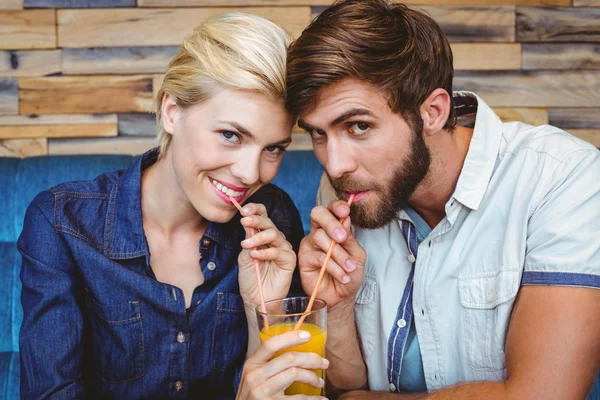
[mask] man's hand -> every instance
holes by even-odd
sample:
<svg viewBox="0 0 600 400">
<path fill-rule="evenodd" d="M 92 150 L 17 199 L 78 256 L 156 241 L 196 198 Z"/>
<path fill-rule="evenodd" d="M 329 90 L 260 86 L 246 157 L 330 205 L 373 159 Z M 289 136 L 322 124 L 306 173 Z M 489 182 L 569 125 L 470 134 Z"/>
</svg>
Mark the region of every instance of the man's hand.
<svg viewBox="0 0 600 400">
<path fill-rule="evenodd" d="M 351 224 L 349 216 L 350 209 L 346 201 L 337 200 L 330 203 L 328 207 L 316 206 L 311 212 L 311 229 L 309 234 L 302 240 L 298 256 L 302 284 L 306 293 L 312 293 L 316 285 L 320 270 L 332 241 L 336 242 L 332 255 L 327 265 L 327 271 L 318 290 L 318 297 L 326 301 L 330 310 L 343 300 L 354 299 L 363 279 L 364 267 L 366 259 L 366 252 L 356 240 L 350 228 Z M 343 224 L 338 220 L 345 219 Z"/>
</svg>

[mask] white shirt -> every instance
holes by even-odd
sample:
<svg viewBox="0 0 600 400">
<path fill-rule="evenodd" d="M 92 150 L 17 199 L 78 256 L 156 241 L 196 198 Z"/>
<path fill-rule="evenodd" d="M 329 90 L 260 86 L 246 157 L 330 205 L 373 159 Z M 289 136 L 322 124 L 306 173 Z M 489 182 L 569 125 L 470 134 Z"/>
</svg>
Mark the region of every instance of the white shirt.
<svg viewBox="0 0 600 400">
<path fill-rule="evenodd" d="M 413 279 L 411 258 L 402 226 L 412 219 L 402 210 L 397 220 L 380 229 L 368 230 L 354 227 L 355 235 L 367 253 L 364 282 L 358 293 L 355 307 L 357 328 L 367 369 L 370 389 L 397 391 L 403 349 L 402 338 L 406 336 L 412 317 L 416 325 L 428 392 L 460 383 L 479 380 L 500 381 L 506 379 L 505 340 L 515 299 L 521 285 L 555 285 L 600 288 L 600 152 L 593 146 L 552 126 L 535 127 L 516 122 L 505 123 L 474 93 L 456 92 L 458 114 L 476 111 L 474 130 L 467 156 L 453 195 L 445 205 L 446 216 L 418 247 Z M 327 179 L 321 181 L 318 202 L 327 205 L 333 198 Z"/>
</svg>

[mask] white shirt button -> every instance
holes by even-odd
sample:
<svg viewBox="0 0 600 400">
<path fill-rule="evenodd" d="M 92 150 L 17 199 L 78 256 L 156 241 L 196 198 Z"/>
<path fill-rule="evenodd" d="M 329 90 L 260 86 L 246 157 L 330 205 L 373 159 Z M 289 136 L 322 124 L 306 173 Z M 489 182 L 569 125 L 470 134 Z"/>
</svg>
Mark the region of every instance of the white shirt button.
<svg viewBox="0 0 600 400">
<path fill-rule="evenodd" d="M 180 391 L 183 387 L 183 383 L 181 381 L 177 381 L 176 383 L 175 381 L 175 387 L 176 391 Z"/>
<path fill-rule="evenodd" d="M 186 342 L 185 341 L 185 335 L 181 332 L 179 332 L 177 336 L 177 342 L 182 343 Z"/>
<path fill-rule="evenodd" d="M 403 319 L 401 319 L 397 321 L 397 326 L 400 328 L 404 328 L 406 325 L 406 321 Z"/>
<path fill-rule="evenodd" d="M 493 290 L 491 290 L 488 292 L 487 299 L 489 303 L 490 301 L 490 303 L 494 302 L 496 298 L 495 294 Z"/>
<path fill-rule="evenodd" d="M 392 382 L 391 384 L 390 382 L 389 387 L 390 392 L 394 392 L 396 391 L 396 387 Z"/>
<path fill-rule="evenodd" d="M 414 263 L 416 260 L 415 256 L 413 254 L 409 254 L 407 258 L 408 258 L 408 260 L 410 263 Z"/>
<path fill-rule="evenodd" d="M 208 270 L 210 271 L 214 271 L 216 268 L 216 264 L 213 262 L 209 262 L 207 265 Z"/>
</svg>

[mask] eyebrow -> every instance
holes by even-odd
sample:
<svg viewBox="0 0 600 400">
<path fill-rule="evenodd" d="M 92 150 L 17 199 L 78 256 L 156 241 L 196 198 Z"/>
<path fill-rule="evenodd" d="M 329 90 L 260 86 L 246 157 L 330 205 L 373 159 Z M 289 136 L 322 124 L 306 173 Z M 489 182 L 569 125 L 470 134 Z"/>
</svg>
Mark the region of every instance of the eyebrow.
<svg viewBox="0 0 600 400">
<path fill-rule="evenodd" d="M 365 115 L 375 117 L 375 115 L 370 111 L 366 109 L 358 108 L 354 108 L 345 112 L 333 120 L 328 126 L 335 126 L 341 123 L 350 118 L 361 115 Z M 302 120 L 298 120 L 298 126 L 308 132 L 310 132 L 314 130 L 318 131 L 323 130 Z"/>
<path fill-rule="evenodd" d="M 251 139 L 254 139 L 255 137 L 251 132 L 242 126 L 235 122 L 229 121 L 218 121 L 218 122 L 231 125 L 233 127 L 241 134 Z M 269 145 L 269 146 L 284 145 L 288 144 L 292 142 L 292 138 L 291 137 L 279 141 Z"/>
</svg>

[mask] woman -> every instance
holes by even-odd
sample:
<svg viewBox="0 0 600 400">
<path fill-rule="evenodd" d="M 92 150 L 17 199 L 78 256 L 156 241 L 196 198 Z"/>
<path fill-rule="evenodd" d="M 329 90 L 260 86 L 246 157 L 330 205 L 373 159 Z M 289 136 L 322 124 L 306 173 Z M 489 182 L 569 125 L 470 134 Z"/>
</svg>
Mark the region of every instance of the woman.
<svg viewBox="0 0 600 400">
<path fill-rule="evenodd" d="M 160 147 L 145 154 L 125 171 L 104 174 L 92 181 L 65 183 L 38 195 L 29 207 L 18 246 L 24 260 L 21 274 L 24 317 L 20 338 L 22 398 L 231 398 L 241 380 L 243 360 L 257 348 L 254 308 L 259 301 L 252 258 L 261 260 L 266 300 L 287 296 L 296 262 L 295 251 L 303 234 L 300 218 L 288 195 L 268 183 L 276 176 L 284 150 L 290 144 L 293 119 L 284 109 L 287 36 L 280 27 L 262 18 L 238 13 L 209 18 L 187 37 L 170 65 L 155 105 L 159 130 Z M 246 203 L 242 219 L 229 197 Z M 265 360 L 257 370 L 272 369 L 273 362 Z M 251 228 L 261 231 L 250 239 L 243 230 Z"/>
</svg>

